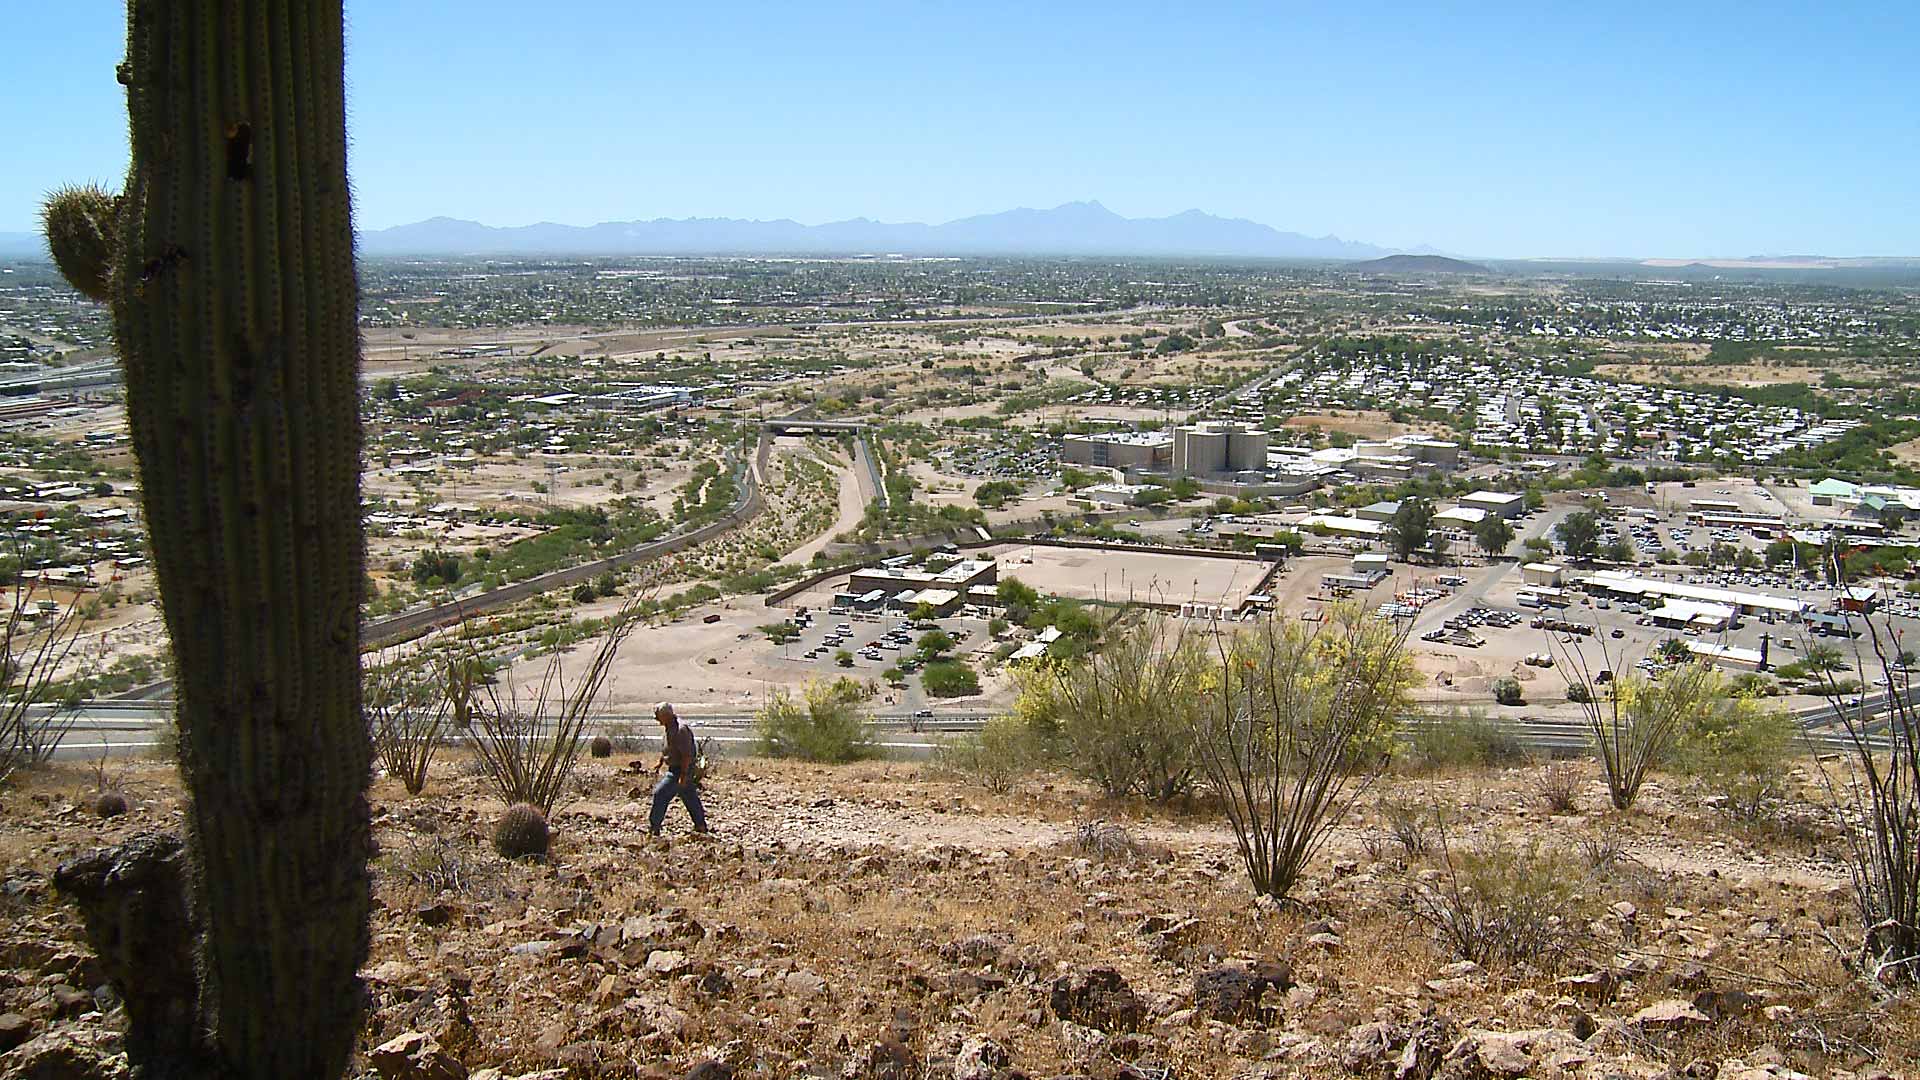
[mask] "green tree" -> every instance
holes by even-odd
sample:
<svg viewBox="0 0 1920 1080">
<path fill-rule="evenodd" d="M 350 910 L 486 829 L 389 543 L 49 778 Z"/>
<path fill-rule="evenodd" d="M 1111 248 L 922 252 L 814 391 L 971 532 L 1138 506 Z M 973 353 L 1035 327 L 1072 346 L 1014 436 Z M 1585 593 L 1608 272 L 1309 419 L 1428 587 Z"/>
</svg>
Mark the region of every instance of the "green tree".
<svg viewBox="0 0 1920 1080">
<path fill-rule="evenodd" d="M 760 752 L 768 756 L 797 758 L 808 761 L 838 763 L 876 756 L 876 750 L 867 732 L 860 705 L 866 695 L 852 679 L 842 678 L 830 682 L 818 680 L 808 683 L 798 698 L 784 690 L 777 691 L 760 710 L 755 720 Z"/>
<path fill-rule="evenodd" d="M 1476 544 L 1484 554 L 1491 558 L 1500 556 L 1510 547 L 1515 537 L 1515 532 L 1511 524 L 1504 518 L 1496 514 L 1490 513 L 1473 525 L 1473 534 Z"/>
<path fill-rule="evenodd" d="M 1557 527 L 1556 533 L 1565 552 L 1572 558 L 1591 558 L 1598 549 L 1601 533 L 1600 520 L 1594 512 L 1589 510 L 1578 510 L 1568 515 Z"/>
<path fill-rule="evenodd" d="M 1008 619 L 1017 624 L 1027 624 L 1041 604 L 1041 597 L 1037 590 L 1013 577 L 1000 579 L 996 587 L 996 598 L 1006 612 Z"/>
<path fill-rule="evenodd" d="M 951 658 L 943 658 L 929 661 L 922 670 L 922 685 L 928 696 L 941 698 L 965 696 L 979 693 L 981 688 L 977 676 L 971 667 L 962 660 Z"/>
<path fill-rule="evenodd" d="M 924 660 L 931 660 L 945 654 L 953 648 L 955 643 L 950 635 L 940 630 L 932 630 L 922 635 L 917 641 L 917 651 Z"/>
<path fill-rule="evenodd" d="M 1411 560 L 1413 553 L 1426 547 L 1430 539 L 1434 512 L 1431 502 L 1423 498 L 1411 496 L 1402 500 L 1387 527 L 1386 533 L 1388 541 L 1396 556 L 1403 561 Z"/>
</svg>

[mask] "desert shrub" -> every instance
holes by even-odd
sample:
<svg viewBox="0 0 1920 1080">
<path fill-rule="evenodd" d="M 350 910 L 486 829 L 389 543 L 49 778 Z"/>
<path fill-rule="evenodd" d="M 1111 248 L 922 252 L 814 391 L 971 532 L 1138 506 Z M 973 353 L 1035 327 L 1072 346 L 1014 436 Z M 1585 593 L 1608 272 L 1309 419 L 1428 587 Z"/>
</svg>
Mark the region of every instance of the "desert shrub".
<svg viewBox="0 0 1920 1080">
<path fill-rule="evenodd" d="M 610 620 L 609 629 L 589 661 L 586 671 L 570 681 L 563 670 L 563 652 L 552 653 L 538 682 L 528 690 L 513 680 L 487 681 L 484 673 L 460 679 L 473 693 L 466 716 L 455 704 L 453 725 L 468 727 L 477 762 L 493 791 L 508 805 L 527 803 L 548 816 L 571 775 L 584 744 L 596 700 L 610 672 L 613 657 L 635 625 L 633 603 Z M 465 673 L 485 672 L 470 646 L 467 655 L 453 662 L 452 670 Z"/>
<path fill-rule="evenodd" d="M 1462 958 L 1491 967 L 1527 963 L 1550 970 L 1575 947 L 1587 906 L 1580 893 L 1587 876 L 1571 856 L 1544 848 L 1537 839 L 1520 846 L 1501 838 L 1487 840 L 1472 848 L 1454 850 L 1440 833 L 1440 874 L 1431 881 L 1414 881 L 1409 887 L 1408 902 L 1413 914 L 1432 928 L 1452 951 Z"/>
<path fill-rule="evenodd" d="M 765 755 L 817 762 L 843 763 L 877 756 L 860 707 L 865 695 L 851 681 L 843 678 L 830 683 L 816 680 L 807 684 L 799 696 L 778 690 L 762 707 L 756 719 L 758 748 Z"/>
<path fill-rule="evenodd" d="M 56 613 L 49 619 L 35 619 L 30 616 L 50 594 L 35 582 L 16 576 L 9 590 L 10 607 L 0 622 L 0 784 L 19 771 L 45 764 L 71 728 L 74 717 L 71 696 L 55 694 L 54 676 L 76 643 L 82 620 L 75 605 L 52 600 Z M 15 566 L 20 564 L 23 552 L 17 547 L 11 552 Z"/>
<path fill-rule="evenodd" d="M 1524 703 L 1524 688 L 1517 678 L 1506 676 L 1495 680 L 1492 686 L 1494 698 L 1497 703 L 1504 706 L 1516 706 Z"/>
<path fill-rule="evenodd" d="M 1429 717 L 1407 728 L 1407 746 L 1402 759 L 1407 768 L 1422 770 L 1483 767 L 1525 761 L 1528 754 L 1511 726 L 1477 711 L 1455 711 Z"/>
<path fill-rule="evenodd" d="M 1066 842 L 1068 849 L 1087 857 L 1110 861 L 1125 861 L 1141 859 L 1149 854 L 1147 847 L 1135 838 L 1123 825 L 1102 821 L 1096 821 L 1079 824 Z"/>
<path fill-rule="evenodd" d="M 1674 761 L 1681 769 L 1701 779 L 1725 813 L 1741 821 L 1753 822 L 1761 819 L 1783 798 L 1787 780 L 1787 758 L 1798 729 L 1788 713 L 1751 697 L 1733 695 L 1713 701 L 1694 714 L 1676 742 Z"/>
<path fill-rule="evenodd" d="M 1849 690 L 1828 689 L 1825 697 L 1848 741 L 1839 779 L 1827 776 L 1846 834 L 1850 884 L 1864 931 L 1857 954 L 1849 959 L 1849 969 L 1863 971 L 1868 984 L 1884 994 L 1886 987 L 1920 985 L 1920 708 L 1906 691 L 1905 669 L 1912 661 L 1901 649 L 1899 632 L 1885 622 L 1864 618 L 1869 663 L 1878 662 L 1871 676 L 1886 700 L 1884 716 L 1876 718 L 1848 702 Z"/>
<path fill-rule="evenodd" d="M 1036 770 L 1042 761 L 1039 745 L 1031 731 L 1016 717 L 1003 715 L 990 718 L 978 732 L 965 734 L 942 743 L 935 752 L 936 764 L 946 770 L 980 784 L 996 794 L 1007 793 L 1025 776 Z"/>
<path fill-rule="evenodd" d="M 1534 778 L 1534 789 L 1550 813 L 1556 815 L 1568 815 L 1577 811 L 1582 784 L 1579 776 L 1573 770 L 1550 765 Z"/>
<path fill-rule="evenodd" d="M 1428 807 L 1419 804 L 1397 800 L 1383 801 L 1380 808 L 1393 838 L 1399 845 L 1405 857 L 1410 860 L 1424 857 L 1430 848 L 1436 817 Z"/>
<path fill-rule="evenodd" d="M 1203 651 L 1164 619 L 1143 612 L 1129 626 L 1111 635 L 1100 650 L 1045 670 L 1052 681 L 1040 691 L 1049 714 L 1041 727 L 1057 729 L 1059 750 L 1067 765 L 1110 797 L 1140 795 L 1163 802 L 1190 791 L 1195 777 L 1194 743 L 1195 717 L 1212 667 Z"/>
<path fill-rule="evenodd" d="M 951 658 L 928 661 L 922 672 L 922 685 L 929 696 L 942 698 L 966 696 L 979 693 L 981 688 L 977 675 L 965 661 Z"/>
<path fill-rule="evenodd" d="M 1312 627 L 1280 620 L 1262 621 L 1222 646 L 1222 663 L 1208 687 L 1197 733 L 1198 754 L 1214 791 L 1218 793 L 1255 891 L 1278 898 L 1286 896 L 1306 865 L 1388 761 L 1397 717 L 1404 711 L 1415 677 L 1404 647 L 1404 634 L 1354 608 L 1335 608 L 1327 621 Z"/>
<path fill-rule="evenodd" d="M 1569 685 L 1567 689 L 1567 701 L 1578 704 L 1586 704 L 1594 702 L 1594 695 L 1590 688 L 1584 682 L 1577 682 Z"/>
<path fill-rule="evenodd" d="M 470 665 L 449 664 L 442 672 L 435 663 L 417 664 L 375 654 L 368 657 L 363 669 L 363 707 L 378 760 L 389 775 L 400 780 L 409 795 L 421 794 L 432 761 L 456 718 L 466 718 L 471 700 Z"/>
<path fill-rule="evenodd" d="M 1725 680 L 1717 671 L 1699 664 L 1683 664 L 1654 679 L 1631 676 L 1620 677 L 1604 700 L 1581 705 L 1590 740 L 1602 766 L 1613 807 L 1630 810 L 1649 771 L 1668 760 L 1679 739 L 1699 717 L 1729 701 Z M 1568 662 L 1581 670 L 1582 682 L 1590 683 L 1584 657 L 1574 648 Z"/>
</svg>

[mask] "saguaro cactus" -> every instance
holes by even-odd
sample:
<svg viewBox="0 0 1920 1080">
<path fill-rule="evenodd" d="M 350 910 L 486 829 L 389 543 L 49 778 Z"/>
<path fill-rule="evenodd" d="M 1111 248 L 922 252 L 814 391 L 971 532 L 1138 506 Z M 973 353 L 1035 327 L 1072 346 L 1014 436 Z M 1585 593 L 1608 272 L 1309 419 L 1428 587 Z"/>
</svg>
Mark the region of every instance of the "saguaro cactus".
<svg viewBox="0 0 1920 1080">
<path fill-rule="evenodd" d="M 356 288 L 346 168 L 342 6 L 339 0 L 129 0 L 128 58 L 118 71 L 128 93 L 132 159 L 122 195 L 82 189 L 56 193 L 46 211 L 50 250 L 76 289 L 110 304 L 158 581 L 174 650 L 182 769 L 191 800 L 184 887 L 191 905 L 193 944 L 202 980 L 193 1046 L 158 1032 L 129 1031 L 129 1052 L 176 1059 L 135 1062 L 149 1074 L 331 1079 L 344 1073 L 361 1020 L 357 970 L 367 950 L 370 743 L 360 708 L 358 638 L 364 555 L 359 513 Z M 77 892 L 95 936 L 154 932 L 139 925 L 110 927 L 117 907 L 99 894 L 121 880 L 165 880 L 168 875 L 98 872 Z M 130 1025 L 179 1023 L 155 1009 L 129 1010 Z M 175 952 L 158 942 L 149 956 Z"/>
</svg>

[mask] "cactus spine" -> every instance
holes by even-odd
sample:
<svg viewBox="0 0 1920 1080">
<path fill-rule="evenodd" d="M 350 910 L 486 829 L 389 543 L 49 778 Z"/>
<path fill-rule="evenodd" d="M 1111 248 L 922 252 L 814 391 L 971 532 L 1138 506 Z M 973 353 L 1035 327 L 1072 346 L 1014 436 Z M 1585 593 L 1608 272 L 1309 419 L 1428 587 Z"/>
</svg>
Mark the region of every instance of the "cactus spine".
<svg viewBox="0 0 1920 1080">
<path fill-rule="evenodd" d="M 104 206 L 98 192 L 60 193 L 48 207 L 49 245 L 68 280 L 111 305 L 154 560 L 178 671 L 176 691 L 183 775 L 190 792 L 191 894 L 201 932 L 203 1063 L 146 1062 L 148 1075 L 194 1072 L 236 1078 L 336 1078 L 345 1071 L 361 1021 L 357 970 L 367 950 L 370 740 L 359 709 L 359 609 L 364 577 L 359 505 L 358 339 L 344 116 L 342 4 L 337 0 L 130 0 L 126 83 L 132 148 L 126 191 Z"/>
</svg>

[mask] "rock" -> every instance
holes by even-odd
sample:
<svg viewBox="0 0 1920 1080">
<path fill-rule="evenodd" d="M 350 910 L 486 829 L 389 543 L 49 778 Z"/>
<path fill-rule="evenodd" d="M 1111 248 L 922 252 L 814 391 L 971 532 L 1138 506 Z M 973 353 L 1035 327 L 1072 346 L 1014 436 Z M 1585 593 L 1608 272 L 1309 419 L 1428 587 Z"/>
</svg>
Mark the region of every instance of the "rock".
<svg viewBox="0 0 1920 1080">
<path fill-rule="evenodd" d="M 0 1014 L 0 1054 L 10 1051 L 28 1041 L 32 1035 L 32 1023 L 24 1016 L 17 1013 Z"/>
<path fill-rule="evenodd" d="M 620 930 L 620 944 L 640 957 L 653 950 L 698 941 L 705 936 L 705 929 L 681 908 L 667 908 L 653 914 L 636 916 L 626 919 Z"/>
<path fill-rule="evenodd" d="M 1077 1063 L 1089 1063 L 1104 1054 L 1111 1041 L 1106 1033 L 1097 1029 L 1062 1019 L 1056 1029 L 1056 1039 L 1064 1058 Z"/>
<path fill-rule="evenodd" d="M 54 983 L 49 990 L 56 1017 L 75 1017 L 92 1011 L 97 1007 L 93 996 L 87 992 L 63 983 Z"/>
<path fill-rule="evenodd" d="M 1011 1059 L 1004 1047 L 985 1035 L 974 1035 L 964 1041 L 955 1057 L 953 1065 L 953 1080 L 992 1080 L 998 1071 L 1009 1066 Z"/>
<path fill-rule="evenodd" d="M 1473 1075 L 1477 1072 L 1494 1077 L 1519 1077 L 1528 1073 L 1534 1064 L 1524 1035 L 1475 1029 L 1467 1031 L 1443 1060 L 1443 1068 L 1458 1075 Z"/>
<path fill-rule="evenodd" d="M 1331 953 L 1339 950 L 1343 944 L 1342 938 L 1338 934 L 1330 933 L 1319 933 L 1310 936 L 1306 939 L 1305 944 Z"/>
<path fill-rule="evenodd" d="M 650 952 L 644 966 L 648 973 L 666 976 L 671 976 L 686 968 L 690 962 L 686 954 L 678 950 L 664 949 L 657 949 Z"/>
<path fill-rule="evenodd" d="M 1611 905 L 1609 909 L 1614 916 L 1624 921 L 1633 921 L 1637 916 L 1638 912 L 1636 906 L 1630 901 L 1622 900 Z"/>
<path fill-rule="evenodd" d="M 1746 1015 L 1760 1006 L 1760 998 L 1743 990 L 1735 989 L 1724 991 L 1710 990 L 1697 993 L 1693 999 L 1694 1007 L 1712 1019 L 1717 1020 Z"/>
<path fill-rule="evenodd" d="M 389 987 L 400 987 L 412 982 L 415 976 L 414 967 L 402 961 L 390 960 L 376 965 L 365 973 L 366 981 L 376 986 Z"/>
<path fill-rule="evenodd" d="M 824 995 L 827 990 L 827 981 L 815 973 L 801 969 L 787 974 L 782 980 L 782 985 L 790 996 L 803 1000 L 810 1000 Z"/>
<path fill-rule="evenodd" d="M 1465 978 L 1481 974 L 1483 970 L 1481 966 L 1472 960 L 1464 960 L 1444 966 L 1440 971 L 1441 977 L 1452 979 Z"/>
<path fill-rule="evenodd" d="M 1790 1023 L 1795 1015 L 1795 1011 L 1791 1006 L 1783 1005 L 1771 1005 L 1763 1008 L 1762 1012 L 1764 1017 L 1770 1022 L 1782 1024 Z"/>
<path fill-rule="evenodd" d="M 1376 1076 L 1382 1073 L 1392 1059 L 1395 1049 L 1406 1038 L 1406 1032 L 1400 1025 L 1385 1021 L 1375 1021 L 1350 1028 L 1341 1053 L 1341 1062 L 1346 1071 Z"/>
<path fill-rule="evenodd" d="M 842 1072 L 843 1080 L 906 1080 L 912 1073 L 916 1063 L 913 1054 L 898 1040 L 884 1039 L 870 1044 L 864 1052 L 850 1057 Z"/>
<path fill-rule="evenodd" d="M 1446 1054 L 1435 1076 L 1447 1080 L 1458 1080 L 1571 1074 L 1591 1056 L 1569 1034 L 1556 1029 L 1534 1029 L 1509 1032 L 1469 1028 Z"/>
<path fill-rule="evenodd" d="M 451 921 L 453 914 L 452 908 L 447 903 L 435 901 L 419 905 L 415 910 L 415 916 L 421 923 L 430 927 L 437 927 L 445 925 Z"/>
<path fill-rule="evenodd" d="M 1094 967 L 1074 975 L 1063 975 L 1056 979 L 1050 989 L 1049 1004 L 1054 1015 L 1060 1019 L 1085 1024 L 1104 1031 L 1137 1031 L 1145 1011 L 1141 1001 L 1119 973 L 1111 968 Z"/>
<path fill-rule="evenodd" d="M 716 1060 L 707 1060 L 694 1065 L 684 1076 L 682 1080 L 733 1080 L 734 1070 L 724 1063 Z"/>
<path fill-rule="evenodd" d="M 439 1043 L 425 1032 L 406 1032 L 369 1052 L 368 1062 L 380 1080 L 468 1080 L 467 1070 L 458 1059 L 444 1052 Z"/>
<path fill-rule="evenodd" d="M 1708 1024 L 1712 1022 L 1711 1017 L 1697 1008 L 1692 1002 L 1682 999 L 1666 999 L 1643 1008 L 1630 1019 L 1629 1023 L 1649 1031 L 1674 1031 Z"/>
<path fill-rule="evenodd" d="M 1601 970 L 1556 979 L 1554 985 L 1568 992 L 1591 998 L 1600 1001 L 1612 1001 L 1618 984 L 1618 978 L 1610 971 Z"/>
<path fill-rule="evenodd" d="M 1263 1017 L 1268 1011 L 1261 1000 L 1268 989 L 1284 992 L 1296 986 L 1290 968 L 1280 963 L 1261 963 L 1248 968 L 1226 966 L 1209 969 L 1194 976 L 1193 1005 L 1216 1019 L 1232 1022 L 1241 1019 Z"/>
<path fill-rule="evenodd" d="M 1012 938 L 1003 934 L 984 933 L 974 935 L 941 945 L 937 950 L 942 959 L 955 964 L 989 964 L 997 961 L 1003 952 L 1013 944 Z"/>
<path fill-rule="evenodd" d="M 13 1080 L 122 1080 L 130 1074 L 123 1054 L 105 1052 L 72 1031 L 54 1031 L 32 1038 L 0 1057 L 0 1075 Z"/>
</svg>

